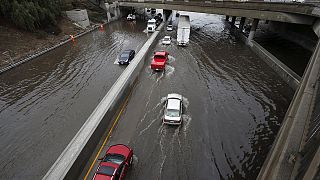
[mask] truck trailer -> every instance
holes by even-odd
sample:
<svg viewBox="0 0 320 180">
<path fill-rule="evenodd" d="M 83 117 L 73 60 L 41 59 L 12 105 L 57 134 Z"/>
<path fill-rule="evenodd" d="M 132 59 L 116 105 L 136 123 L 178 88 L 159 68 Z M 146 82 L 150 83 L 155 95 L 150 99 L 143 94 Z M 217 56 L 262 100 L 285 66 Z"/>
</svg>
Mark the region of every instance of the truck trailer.
<svg viewBox="0 0 320 180">
<path fill-rule="evenodd" d="M 177 35 L 177 42 L 179 46 L 187 46 L 189 44 L 190 28 L 190 21 L 189 16 L 185 15 L 180 15 L 178 24 Z"/>
</svg>

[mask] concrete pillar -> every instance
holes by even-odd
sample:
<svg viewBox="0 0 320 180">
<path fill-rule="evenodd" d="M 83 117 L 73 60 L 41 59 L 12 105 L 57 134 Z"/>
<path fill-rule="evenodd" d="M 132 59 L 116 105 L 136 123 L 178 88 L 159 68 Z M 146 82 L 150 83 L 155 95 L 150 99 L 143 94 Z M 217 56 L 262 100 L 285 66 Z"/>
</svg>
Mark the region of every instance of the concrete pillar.
<svg viewBox="0 0 320 180">
<path fill-rule="evenodd" d="M 226 19 L 224 20 L 229 21 L 229 17 L 230 16 L 226 15 Z"/>
<path fill-rule="evenodd" d="M 245 22 L 246 18 L 245 17 L 241 17 L 239 28 L 240 31 L 242 32 Z"/>
<path fill-rule="evenodd" d="M 236 17 L 237 16 L 233 16 L 232 19 L 231 24 L 234 25 L 235 25 Z"/>
<path fill-rule="evenodd" d="M 114 7 L 113 10 L 116 20 L 117 19 L 119 15 L 118 14 L 117 7 Z"/>
<path fill-rule="evenodd" d="M 248 38 L 249 43 L 249 45 L 252 40 L 253 40 L 256 29 L 258 25 L 259 19 L 254 19 L 252 23 L 252 24 Z"/>
<path fill-rule="evenodd" d="M 111 16 L 110 11 L 105 12 L 107 13 L 107 19 L 109 23 L 111 20 Z"/>
<path fill-rule="evenodd" d="M 121 17 L 121 13 L 119 3 L 117 3 L 117 5 L 116 10 L 119 17 Z"/>
<path fill-rule="evenodd" d="M 320 20 L 319 19 L 314 23 L 313 28 L 313 29 L 315 33 L 319 38 L 320 36 Z"/>
</svg>

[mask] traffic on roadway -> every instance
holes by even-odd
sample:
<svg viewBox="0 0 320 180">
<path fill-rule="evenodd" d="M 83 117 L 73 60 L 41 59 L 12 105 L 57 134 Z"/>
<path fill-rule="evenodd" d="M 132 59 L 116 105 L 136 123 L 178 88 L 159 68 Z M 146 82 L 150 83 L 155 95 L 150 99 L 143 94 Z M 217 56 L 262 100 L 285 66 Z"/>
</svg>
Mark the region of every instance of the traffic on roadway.
<svg viewBox="0 0 320 180">
<path fill-rule="evenodd" d="M 2 74 L 0 78 L 0 172 L 0 179 L 39 179 L 43 177 L 81 127 L 86 120 L 126 67 L 114 65 L 120 53 L 127 49 L 138 51 L 149 37 L 143 31 L 147 24 L 142 21 L 128 22 L 124 19 L 106 24 L 104 31 L 95 31 L 75 40 L 75 43 L 69 43 Z"/>
<path fill-rule="evenodd" d="M 247 46 L 236 39 L 229 30 L 229 26 L 224 21 L 223 16 L 183 12 L 179 12 L 180 16 L 189 16 L 191 24 L 190 36 L 187 43 L 181 43 L 177 41 L 178 17 L 173 16 L 170 29 L 161 32 L 156 45 L 150 52 L 149 56 L 133 90 L 127 98 L 115 120 L 111 128 L 107 130 L 106 135 L 89 161 L 80 179 L 93 179 L 100 170 L 103 159 L 111 145 L 119 145 L 124 144 L 133 150 L 133 163 L 127 163 L 126 158 L 122 158 L 121 164 L 130 166 L 125 173 L 126 179 L 255 179 L 271 146 L 294 92 L 290 88 L 271 68 L 254 54 Z M 171 36 L 170 44 L 163 44 L 163 37 Z M 165 62 L 161 67 L 155 66 L 158 61 Z M 111 176 L 116 177 L 118 171 L 114 170 Z M 177 46 L 178 43 L 182 45 L 187 47 Z"/>
</svg>

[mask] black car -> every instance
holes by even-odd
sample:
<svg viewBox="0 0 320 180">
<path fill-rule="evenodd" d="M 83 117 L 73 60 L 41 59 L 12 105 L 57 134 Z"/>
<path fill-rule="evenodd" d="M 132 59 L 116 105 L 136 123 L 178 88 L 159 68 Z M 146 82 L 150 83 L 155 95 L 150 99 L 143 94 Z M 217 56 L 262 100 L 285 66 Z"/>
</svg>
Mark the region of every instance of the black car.
<svg viewBox="0 0 320 180">
<path fill-rule="evenodd" d="M 133 50 L 126 50 L 122 52 L 118 59 L 118 62 L 120 65 L 129 64 L 132 59 L 133 59 L 135 55 L 135 51 Z"/>
</svg>

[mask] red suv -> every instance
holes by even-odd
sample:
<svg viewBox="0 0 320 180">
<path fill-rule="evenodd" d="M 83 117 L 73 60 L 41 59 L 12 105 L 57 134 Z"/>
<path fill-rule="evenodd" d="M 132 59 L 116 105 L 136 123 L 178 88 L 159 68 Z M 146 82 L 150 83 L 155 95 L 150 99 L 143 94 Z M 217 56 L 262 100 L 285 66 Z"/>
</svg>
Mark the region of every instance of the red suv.
<svg viewBox="0 0 320 180">
<path fill-rule="evenodd" d="M 102 160 L 101 161 L 94 175 L 93 179 L 96 180 L 123 180 L 129 167 L 132 165 L 133 161 L 133 150 L 128 147 L 125 145 L 121 144 L 117 144 L 117 145 L 110 146 L 106 153 L 106 155 L 102 158 L 98 160 Z"/>
<path fill-rule="evenodd" d="M 169 53 L 165 51 L 157 51 L 159 52 L 155 52 L 153 59 L 151 63 L 151 69 L 156 70 L 163 70 L 165 69 L 165 65 L 168 59 L 168 57 Z"/>
</svg>

